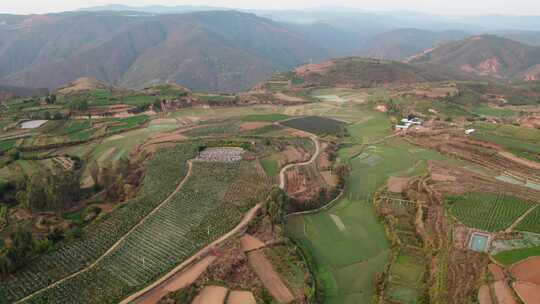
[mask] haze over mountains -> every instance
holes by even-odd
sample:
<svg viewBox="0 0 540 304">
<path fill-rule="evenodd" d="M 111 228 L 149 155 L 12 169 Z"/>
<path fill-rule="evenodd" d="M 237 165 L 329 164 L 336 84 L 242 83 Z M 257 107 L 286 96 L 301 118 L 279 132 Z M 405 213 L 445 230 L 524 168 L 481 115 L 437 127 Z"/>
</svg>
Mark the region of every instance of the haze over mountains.
<svg viewBox="0 0 540 304">
<path fill-rule="evenodd" d="M 540 18 L 504 16 L 447 17 L 408 12 L 393 12 L 379 13 L 345 9 L 328 9 L 297 11 L 233 11 L 223 8 L 183 6 L 173 7 L 155 6 L 136 8 L 117 4 L 58 14 L 20 16 L 12 15 L 0 15 L 0 85 L 10 86 L 53 89 L 80 77 L 92 77 L 117 86 L 138 88 L 160 82 L 175 82 L 195 90 L 231 92 L 247 89 L 266 79 L 276 71 L 287 70 L 303 63 L 320 62 L 334 57 L 357 56 L 396 60 L 403 60 L 437 46 L 435 51 L 416 58 L 410 62 L 427 62 L 450 66 L 476 75 L 506 78 L 536 79 L 540 53 L 534 45 L 540 45 Z M 483 33 L 492 33 L 499 37 L 485 36 L 485 44 L 467 38 Z M 493 58 L 497 58 L 496 68 L 488 67 Z M 510 41 L 501 37 L 505 37 L 519 42 Z"/>
</svg>

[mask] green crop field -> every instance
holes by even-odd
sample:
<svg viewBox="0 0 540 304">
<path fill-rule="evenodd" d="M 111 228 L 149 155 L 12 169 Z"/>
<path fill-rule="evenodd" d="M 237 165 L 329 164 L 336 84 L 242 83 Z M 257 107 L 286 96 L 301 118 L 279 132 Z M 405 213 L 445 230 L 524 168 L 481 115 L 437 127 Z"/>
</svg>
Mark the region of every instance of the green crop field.
<svg viewBox="0 0 540 304">
<path fill-rule="evenodd" d="M 10 149 L 14 147 L 16 142 L 16 140 L 12 139 L 8 140 L 6 140 L 0 141 L 0 151 L 5 151 Z"/>
<path fill-rule="evenodd" d="M 234 205 L 223 203 L 225 192 L 238 175 L 241 163 L 207 163 L 195 162 L 191 177 L 178 194 L 131 234 L 127 238 L 125 242 L 88 271 L 80 274 L 30 299 L 27 303 L 116 303 L 131 292 L 140 290 L 196 252 L 200 248 L 216 239 L 233 228 L 240 220 L 243 214 L 239 208 Z M 88 286 L 84 290 L 79 287 Z"/>
<path fill-rule="evenodd" d="M 538 207 L 530 213 L 517 225 L 516 229 L 519 230 L 537 233 L 540 233 L 540 207 Z"/>
<path fill-rule="evenodd" d="M 289 116 L 282 114 L 251 114 L 253 115 L 244 116 L 241 121 L 250 122 L 275 122 L 284 120 L 289 118 Z"/>
<path fill-rule="evenodd" d="M 308 132 L 320 135 L 327 134 L 334 135 L 338 135 L 343 133 L 344 127 L 344 123 L 336 120 L 323 117 L 315 116 L 309 116 L 285 121 L 281 123 L 286 126 Z"/>
<path fill-rule="evenodd" d="M 323 283 L 326 297 L 326 303 L 369 303 L 374 292 L 373 281 L 376 273 L 383 271 L 388 257 L 388 245 L 382 224 L 377 221 L 370 197 L 391 175 L 418 175 L 425 166 L 418 165 L 430 159 L 447 159 L 436 152 L 416 148 L 403 142 L 393 140 L 390 144 L 375 146 L 366 150 L 366 155 L 354 158 L 350 161 L 352 169 L 347 181 L 348 191 L 343 199 L 329 210 L 313 215 L 291 217 L 288 221 L 287 228 L 293 238 L 297 240 L 306 250 L 312 254 L 317 265 L 317 275 Z M 336 215 L 347 229 L 342 232 L 336 223 Z"/>
<path fill-rule="evenodd" d="M 101 255 L 142 218 L 170 194 L 187 172 L 187 160 L 193 158 L 196 154 L 196 147 L 190 144 L 180 145 L 175 148 L 161 151 L 154 156 L 149 163 L 143 186 L 138 195 L 98 221 L 86 226 L 83 230 L 82 238 L 75 241 L 66 243 L 57 250 L 39 257 L 31 262 L 23 269 L 19 271 L 14 275 L 4 280 L 0 286 L 0 300 L 9 303 L 20 299 L 42 288 L 83 268 Z M 176 166 L 177 170 L 170 170 L 171 165 Z"/>
<path fill-rule="evenodd" d="M 305 216 L 295 216 L 288 219 L 287 229 L 291 236 L 299 242 L 313 257 L 316 262 L 316 275 L 324 284 L 325 303 L 337 303 L 341 304 L 354 303 L 369 303 L 375 291 L 373 282 L 375 274 L 383 270 L 388 258 L 388 243 L 382 226 L 377 220 L 372 205 L 366 201 L 342 199 L 337 205 L 326 212 Z M 334 221 L 337 217 L 345 228 L 343 232 Z"/>
<path fill-rule="evenodd" d="M 269 176 L 276 176 L 279 172 L 279 166 L 276 160 L 270 159 L 264 159 L 260 160 L 261 165 L 265 171 Z"/>
<path fill-rule="evenodd" d="M 531 247 L 515 249 L 501 252 L 493 256 L 494 259 L 503 265 L 508 266 L 525 259 L 535 256 L 540 256 L 540 246 L 534 246 L 536 247 Z"/>
<path fill-rule="evenodd" d="M 509 196 L 486 193 L 470 193 L 463 196 L 455 196 L 447 197 L 447 206 L 449 213 L 466 226 L 493 232 L 501 231 L 507 228 L 530 208 L 531 204 L 517 198 Z"/>
<path fill-rule="evenodd" d="M 391 266 L 389 272 L 389 282 L 387 288 L 386 297 L 396 302 L 406 304 L 412 304 L 417 303 L 421 295 L 422 279 L 425 271 L 425 267 L 422 262 L 417 258 L 404 252 L 400 252 L 395 262 Z"/>
<path fill-rule="evenodd" d="M 510 109 L 498 108 L 494 108 L 487 105 L 482 105 L 475 107 L 472 112 L 476 114 L 487 116 L 491 116 L 503 118 L 512 116 L 516 113 L 514 111 Z"/>
</svg>

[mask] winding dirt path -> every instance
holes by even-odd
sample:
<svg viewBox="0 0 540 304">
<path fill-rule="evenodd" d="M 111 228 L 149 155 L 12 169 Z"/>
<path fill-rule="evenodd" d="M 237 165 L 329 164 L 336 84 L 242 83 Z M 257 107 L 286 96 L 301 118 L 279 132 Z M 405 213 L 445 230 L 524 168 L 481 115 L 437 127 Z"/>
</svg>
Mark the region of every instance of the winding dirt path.
<svg viewBox="0 0 540 304">
<path fill-rule="evenodd" d="M 318 139 L 315 135 L 311 135 L 310 138 L 314 143 L 316 149 L 310 160 L 306 161 L 307 162 L 289 164 L 282 168 L 279 175 L 280 181 L 280 186 L 279 184 L 280 189 L 285 190 L 286 182 L 285 175 L 286 171 L 294 167 L 299 166 L 303 166 L 308 165 L 314 162 L 318 157 L 320 153 L 320 144 Z"/>
<path fill-rule="evenodd" d="M 111 253 L 123 243 L 127 237 L 131 235 L 134 231 L 145 223 L 148 218 L 149 218 L 163 207 L 167 203 L 179 192 L 190 177 L 192 173 L 192 162 L 188 160 L 188 169 L 187 173 L 177 187 L 171 194 L 149 213 L 143 218 L 125 234 L 102 255 L 91 264 L 84 268 L 70 275 L 59 280 L 44 288 L 39 290 L 14 303 L 21 303 L 35 296 L 70 279 L 82 273 L 86 272 L 94 267 L 102 260 Z"/>
</svg>

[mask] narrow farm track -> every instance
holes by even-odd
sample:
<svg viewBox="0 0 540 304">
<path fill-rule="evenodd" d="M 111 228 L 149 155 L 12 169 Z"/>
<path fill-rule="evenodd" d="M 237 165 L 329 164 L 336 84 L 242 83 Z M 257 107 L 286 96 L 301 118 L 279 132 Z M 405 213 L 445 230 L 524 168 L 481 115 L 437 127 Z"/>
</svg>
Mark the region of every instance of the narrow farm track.
<svg viewBox="0 0 540 304">
<path fill-rule="evenodd" d="M 294 167 L 299 166 L 303 166 L 308 165 L 314 162 L 318 157 L 320 153 L 320 144 L 318 139 L 315 135 L 311 135 L 310 138 L 314 143 L 316 148 L 315 152 L 311 158 L 311 159 L 305 162 L 289 164 L 282 168 L 280 172 L 280 186 L 279 184 L 280 189 L 285 190 L 286 182 L 285 175 L 286 171 Z"/>
<path fill-rule="evenodd" d="M 520 223 L 531 213 L 538 207 L 538 205 L 534 205 L 522 215 L 511 225 L 504 231 L 507 233 L 512 232 L 516 226 Z"/>
<path fill-rule="evenodd" d="M 39 290 L 16 302 L 17 303 L 22 303 L 41 293 L 66 281 L 82 273 L 86 272 L 94 267 L 102 260 L 111 253 L 123 243 L 126 239 L 129 236 L 138 228 L 143 225 L 148 218 L 149 218 L 159 210 L 167 203 L 181 190 L 183 186 L 189 179 L 192 173 L 192 162 L 188 160 L 188 170 L 186 175 L 178 185 L 176 189 L 164 200 L 155 208 L 143 218 L 133 227 L 102 255 L 91 264 L 88 266 L 68 276 L 63 278 L 44 288 Z"/>
</svg>

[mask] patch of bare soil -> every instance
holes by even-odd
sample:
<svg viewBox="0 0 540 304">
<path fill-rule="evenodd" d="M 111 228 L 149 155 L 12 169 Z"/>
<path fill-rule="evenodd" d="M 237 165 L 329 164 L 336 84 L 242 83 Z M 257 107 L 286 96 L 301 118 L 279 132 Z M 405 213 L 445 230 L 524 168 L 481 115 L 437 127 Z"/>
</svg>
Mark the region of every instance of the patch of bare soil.
<svg viewBox="0 0 540 304">
<path fill-rule="evenodd" d="M 512 291 L 508 285 L 505 281 L 497 281 L 493 284 L 493 288 L 497 301 L 497 303 L 502 304 L 517 304 L 517 302 L 514 297 Z"/>
<path fill-rule="evenodd" d="M 211 255 L 204 258 L 184 271 L 178 273 L 157 287 L 153 289 L 142 297 L 136 302 L 139 304 L 153 304 L 157 303 L 166 295 L 171 292 L 174 292 L 187 287 L 197 280 L 200 275 L 214 262 L 217 257 L 212 255 Z"/>
<path fill-rule="evenodd" d="M 522 301 L 526 304 L 535 304 L 539 303 L 540 295 L 540 285 L 533 284 L 528 282 L 523 282 L 519 281 L 519 282 L 514 283 L 514 289 Z"/>
<path fill-rule="evenodd" d="M 328 153 L 324 152 L 319 155 L 317 162 L 317 166 L 319 170 L 328 170 L 331 166 L 331 160 L 330 162 Z M 324 146 L 323 149 L 325 149 Z"/>
<path fill-rule="evenodd" d="M 269 125 L 271 125 L 271 123 L 265 122 L 246 122 L 241 125 L 240 128 L 241 131 L 246 131 L 253 130 L 268 126 Z"/>
<path fill-rule="evenodd" d="M 324 171 L 320 172 L 321 175 L 326 183 L 327 184 L 331 187 L 333 188 L 337 186 L 338 184 L 338 176 L 333 174 L 332 171 L 328 170 L 329 171 Z"/>
<path fill-rule="evenodd" d="M 62 87 L 57 90 L 57 94 L 66 95 L 92 90 L 99 89 L 106 89 L 107 87 L 106 85 L 96 79 L 83 77 L 76 80 Z"/>
<path fill-rule="evenodd" d="M 319 192 L 322 188 L 322 185 L 316 181 L 310 179 L 306 171 L 301 169 L 301 167 L 294 167 L 285 173 L 286 182 L 286 186 L 285 190 L 291 198 L 295 200 L 300 203 L 308 202 L 315 198 Z"/>
<path fill-rule="evenodd" d="M 504 280 L 506 277 L 503 269 L 499 265 L 491 263 L 491 264 L 488 265 L 488 268 L 495 280 Z"/>
<path fill-rule="evenodd" d="M 248 290 L 261 297 L 264 288 L 261 282 L 248 263 L 248 259 L 242 248 L 241 243 L 237 240 L 232 240 L 216 252 L 215 253 L 218 258 L 214 262 L 200 278 L 196 281 L 196 285 L 200 286 L 204 286 L 211 282 L 221 281 L 231 289 L 238 290 Z"/>
<path fill-rule="evenodd" d="M 532 129 L 536 129 L 540 127 L 540 115 L 537 114 L 533 116 L 529 116 L 522 118 L 519 119 L 518 122 L 519 123 L 521 127 L 526 128 Z"/>
<path fill-rule="evenodd" d="M 406 189 L 408 184 L 411 179 L 412 178 L 402 177 L 397 177 L 393 176 L 388 179 L 387 185 L 388 187 L 388 191 L 389 191 L 393 193 L 402 193 Z"/>
<path fill-rule="evenodd" d="M 202 289 L 200 293 L 196 297 L 192 303 L 193 304 L 223 304 L 227 295 L 228 289 L 224 287 L 220 286 L 207 286 Z"/>
<path fill-rule="evenodd" d="M 489 285 L 484 285 L 480 287 L 478 295 L 478 300 L 479 304 L 494 304 L 491 297 L 491 294 Z"/>
<path fill-rule="evenodd" d="M 299 149 L 299 148 L 292 146 L 287 146 L 285 150 L 280 154 L 280 157 L 279 166 L 282 167 L 288 164 L 295 163 L 303 162 L 308 160 L 310 159 L 310 155 L 304 151 Z"/>
<path fill-rule="evenodd" d="M 322 63 L 318 64 L 309 64 L 302 66 L 298 67 L 295 71 L 299 76 L 304 76 L 311 73 L 324 74 L 328 68 L 332 66 L 335 63 L 332 61 Z"/>
<path fill-rule="evenodd" d="M 388 108 L 384 105 L 377 105 L 374 109 L 379 112 L 384 113 L 388 112 Z"/>
<path fill-rule="evenodd" d="M 277 272 L 275 270 L 270 262 L 261 250 L 257 250 L 248 253 L 249 262 L 255 272 L 262 282 L 265 287 L 272 296 L 280 303 L 284 304 L 291 303 L 295 299 L 292 293 L 284 283 Z"/>
<path fill-rule="evenodd" d="M 510 269 L 511 272 L 514 277 L 521 281 L 529 282 L 535 284 L 540 285 L 540 257 L 533 257 L 517 263 L 513 265 Z"/>
<path fill-rule="evenodd" d="M 305 102 L 305 100 L 299 97 L 291 96 L 280 92 L 275 94 L 274 93 L 275 98 L 276 98 L 281 101 L 283 101 L 289 103 L 301 103 Z"/>
<path fill-rule="evenodd" d="M 247 252 L 263 248 L 265 247 L 265 243 L 255 237 L 252 236 L 248 234 L 245 234 L 245 235 L 241 237 L 240 241 L 244 252 Z"/>
<path fill-rule="evenodd" d="M 429 178 L 423 178 L 412 181 L 406 195 L 415 201 L 423 201 L 422 213 L 416 218 L 416 231 L 421 237 L 425 245 L 426 255 L 431 258 L 428 281 L 428 285 L 437 287 L 441 279 L 445 281 L 443 289 L 436 289 L 430 294 L 435 302 L 452 304 L 461 304 L 467 299 L 472 300 L 478 296 L 475 286 L 480 282 L 489 260 L 483 254 L 463 249 L 466 237 L 466 230 L 462 229 L 464 233 L 457 233 L 460 228 L 452 227 L 452 223 L 447 220 L 442 202 L 442 193 L 434 186 Z M 461 242 L 448 236 L 452 230 Z M 446 273 L 445 277 L 441 278 L 441 273 Z"/>
<path fill-rule="evenodd" d="M 256 300 L 252 293 L 248 291 L 232 291 L 229 295 L 227 300 L 227 304 L 257 304 Z"/>
</svg>

